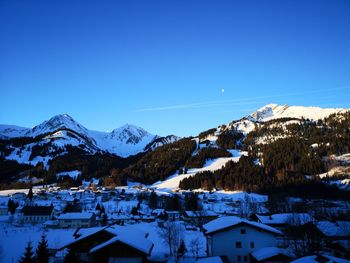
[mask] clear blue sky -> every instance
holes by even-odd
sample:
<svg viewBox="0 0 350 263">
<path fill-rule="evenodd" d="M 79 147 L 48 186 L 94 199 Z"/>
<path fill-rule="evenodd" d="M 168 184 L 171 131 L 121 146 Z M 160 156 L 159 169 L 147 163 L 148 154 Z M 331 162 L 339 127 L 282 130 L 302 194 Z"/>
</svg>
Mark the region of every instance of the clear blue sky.
<svg viewBox="0 0 350 263">
<path fill-rule="evenodd" d="M 330 107 L 350 107 L 350 0 L 222 1 L 172 1 L 168 0 L 152 1 L 54 1 L 0 0 L 0 123 L 31 127 L 56 114 L 67 113 L 88 128 L 98 130 L 111 130 L 126 123 L 136 124 L 155 134 L 194 135 L 201 131 L 239 118 L 268 103 Z"/>
</svg>

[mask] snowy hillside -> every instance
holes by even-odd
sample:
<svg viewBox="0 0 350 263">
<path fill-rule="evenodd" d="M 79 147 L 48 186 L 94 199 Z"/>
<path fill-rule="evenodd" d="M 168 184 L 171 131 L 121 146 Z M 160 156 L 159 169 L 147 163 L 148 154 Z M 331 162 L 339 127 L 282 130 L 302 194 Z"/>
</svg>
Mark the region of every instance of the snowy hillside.
<svg viewBox="0 0 350 263">
<path fill-rule="evenodd" d="M 303 118 L 312 120 L 316 120 L 325 118 L 332 114 L 337 113 L 349 111 L 347 109 L 337 108 L 326 108 L 314 107 L 294 106 L 271 104 L 269 104 L 256 111 L 249 115 L 248 118 L 253 121 L 264 122 L 274 119 L 283 118 L 296 118 L 300 119 Z"/>
<path fill-rule="evenodd" d="M 18 126 L 12 125 L 0 125 L 0 139 L 7 139 L 16 137 L 20 137 L 25 136 L 26 133 L 30 131 L 30 130 L 31 129 Z"/>
<path fill-rule="evenodd" d="M 178 189 L 180 181 L 184 179 L 185 178 L 195 175 L 197 173 L 205 171 L 213 171 L 220 170 L 227 162 L 232 161 L 237 162 L 240 158 L 242 155 L 246 155 L 247 153 L 248 152 L 243 152 L 236 150 L 230 150 L 232 157 L 227 157 L 219 158 L 207 161 L 203 168 L 191 169 L 188 170 L 187 174 L 179 174 L 177 173 L 171 176 L 165 180 L 163 181 L 157 182 L 150 187 L 165 191 Z"/>
</svg>

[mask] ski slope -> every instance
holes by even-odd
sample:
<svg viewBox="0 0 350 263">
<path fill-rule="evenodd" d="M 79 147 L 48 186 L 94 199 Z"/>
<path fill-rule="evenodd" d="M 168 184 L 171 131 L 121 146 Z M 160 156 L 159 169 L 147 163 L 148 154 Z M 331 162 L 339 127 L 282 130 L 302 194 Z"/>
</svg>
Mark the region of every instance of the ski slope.
<svg viewBox="0 0 350 263">
<path fill-rule="evenodd" d="M 188 177 L 195 175 L 197 173 L 205 171 L 213 171 L 220 170 L 227 162 L 232 161 L 237 162 L 240 158 L 243 155 L 247 155 L 247 152 L 236 150 L 228 150 L 232 153 L 232 157 L 225 157 L 209 160 L 206 161 L 205 165 L 201 168 L 189 169 L 187 173 L 188 174 L 180 174 L 180 175 L 177 173 L 169 177 L 165 180 L 163 181 L 159 181 L 150 186 L 151 188 L 155 188 L 159 190 L 168 191 L 173 191 L 177 189 L 181 180 Z"/>
</svg>

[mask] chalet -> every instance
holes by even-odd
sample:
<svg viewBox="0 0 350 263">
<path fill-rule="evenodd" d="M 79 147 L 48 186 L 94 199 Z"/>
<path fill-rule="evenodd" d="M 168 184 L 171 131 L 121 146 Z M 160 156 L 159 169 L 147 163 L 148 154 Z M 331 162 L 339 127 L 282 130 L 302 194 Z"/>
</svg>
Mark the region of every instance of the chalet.
<svg viewBox="0 0 350 263">
<path fill-rule="evenodd" d="M 329 221 L 320 221 L 315 224 L 318 230 L 323 234 L 323 238 L 327 241 L 342 240 L 350 240 L 350 221 L 337 221 L 333 222 Z"/>
<path fill-rule="evenodd" d="M 24 206 L 21 211 L 22 216 L 21 221 L 24 223 L 30 223 L 32 224 L 43 223 L 46 221 L 51 220 L 54 216 L 54 209 L 53 205 L 47 206 L 40 206 L 37 205 L 33 206 Z"/>
<path fill-rule="evenodd" d="M 285 249 L 280 248 L 276 247 L 264 247 L 253 251 L 250 255 L 250 262 L 254 263 L 263 262 L 269 263 L 276 262 L 276 263 L 283 262 L 288 262 L 294 258 L 295 256 L 294 254 Z"/>
<path fill-rule="evenodd" d="M 81 262 L 148 262 L 147 258 L 150 254 L 153 248 L 153 243 L 148 239 L 148 234 L 130 225 L 131 226 L 117 226 L 99 227 L 83 229 L 78 229 L 74 234 L 76 239 L 68 244 L 60 248 L 60 250 L 68 248 L 74 252 Z"/>
<path fill-rule="evenodd" d="M 93 262 L 104 262 L 108 263 L 113 262 L 124 262 L 137 263 L 148 262 L 147 258 L 150 254 L 153 247 L 153 243 L 149 240 L 140 240 L 140 238 L 136 233 L 131 232 L 119 234 L 115 237 L 103 243 L 92 248 L 89 253 L 91 256 Z"/>
<path fill-rule="evenodd" d="M 227 258 L 228 262 L 250 262 L 250 255 L 254 250 L 263 248 L 264 247 L 276 247 L 278 244 L 278 238 L 283 235 L 281 231 L 267 225 L 252 221 L 250 221 L 234 216 L 227 216 L 218 218 L 202 226 L 207 239 L 207 250 L 208 256 L 223 256 Z"/>
<path fill-rule="evenodd" d="M 76 228 L 87 227 L 91 227 L 95 226 L 96 222 L 96 217 L 94 213 L 84 212 L 78 213 L 74 212 L 72 213 L 68 213 L 62 214 L 57 218 L 59 223 L 59 227 L 64 228 Z"/>
</svg>

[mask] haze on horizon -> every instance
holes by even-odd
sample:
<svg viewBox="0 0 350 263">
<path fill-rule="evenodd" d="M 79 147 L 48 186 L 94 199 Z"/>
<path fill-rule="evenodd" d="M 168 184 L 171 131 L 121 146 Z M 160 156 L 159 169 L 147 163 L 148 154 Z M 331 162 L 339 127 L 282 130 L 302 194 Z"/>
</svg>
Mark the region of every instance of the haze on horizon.
<svg viewBox="0 0 350 263">
<path fill-rule="evenodd" d="M 0 2 L 0 123 L 32 127 L 57 114 L 67 113 L 87 128 L 95 130 L 112 130 L 126 123 L 135 124 L 154 134 L 195 135 L 199 132 L 244 116 L 269 103 L 310 106 L 350 108 L 350 12 L 350 1 L 251 1 L 247 2 L 229 1 L 137 1 L 130 2 L 108 1 L 61 1 L 57 2 L 6 0 Z"/>
</svg>

